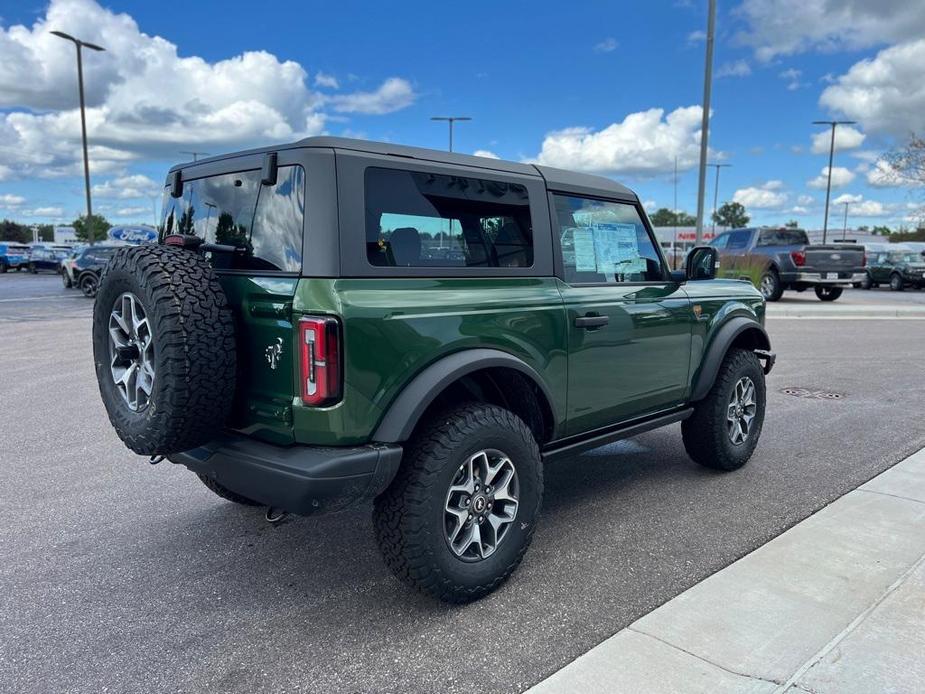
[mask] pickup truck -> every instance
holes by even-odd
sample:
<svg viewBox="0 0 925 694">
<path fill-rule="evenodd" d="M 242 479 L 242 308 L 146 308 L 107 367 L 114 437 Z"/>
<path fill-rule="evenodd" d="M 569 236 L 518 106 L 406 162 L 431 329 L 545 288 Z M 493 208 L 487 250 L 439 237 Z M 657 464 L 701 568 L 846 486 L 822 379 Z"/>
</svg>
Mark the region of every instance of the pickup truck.
<svg viewBox="0 0 925 694">
<path fill-rule="evenodd" d="M 719 235 L 709 244 L 718 250 L 720 257 L 720 276 L 759 278 L 758 288 L 767 301 L 778 301 L 786 288 L 801 292 L 812 287 L 821 301 L 834 301 L 842 294 L 844 287 L 861 282 L 865 275 L 865 248 L 846 243 L 841 244 L 811 245 L 805 231 L 791 228 L 746 228 L 732 230 Z"/>
</svg>

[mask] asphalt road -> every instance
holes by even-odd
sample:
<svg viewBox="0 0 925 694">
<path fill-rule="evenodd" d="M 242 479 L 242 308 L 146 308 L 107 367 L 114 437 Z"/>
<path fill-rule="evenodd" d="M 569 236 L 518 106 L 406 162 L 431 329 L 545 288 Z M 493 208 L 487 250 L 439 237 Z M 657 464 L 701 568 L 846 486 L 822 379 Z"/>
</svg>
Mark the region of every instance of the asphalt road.
<svg viewBox="0 0 925 694">
<path fill-rule="evenodd" d="M 89 345 L 89 302 L 64 293 L 57 277 L 0 276 L 0 692 L 203 692 L 393 692 L 522 691 L 647 612 L 925 445 L 925 375 L 920 364 L 925 321 L 771 320 L 767 328 L 780 358 L 769 380 L 768 417 L 752 463 L 736 473 L 720 474 L 697 467 L 685 455 L 677 425 L 548 467 L 544 514 L 531 549 L 515 577 L 497 593 L 467 608 L 440 605 L 409 591 L 392 578 L 376 553 L 368 509 L 270 527 L 259 510 L 241 508 L 215 497 L 187 470 L 166 463 L 153 467 L 123 448 L 107 422 L 94 382 Z M 838 400 L 784 395 L 785 387 L 838 393 Z"/>
</svg>

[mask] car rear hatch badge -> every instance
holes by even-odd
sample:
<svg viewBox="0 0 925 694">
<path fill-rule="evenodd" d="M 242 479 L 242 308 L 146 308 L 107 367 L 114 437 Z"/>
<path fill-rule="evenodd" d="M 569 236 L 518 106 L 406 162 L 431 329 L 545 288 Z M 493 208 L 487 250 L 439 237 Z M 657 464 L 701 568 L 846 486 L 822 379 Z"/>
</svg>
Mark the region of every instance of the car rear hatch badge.
<svg viewBox="0 0 925 694">
<path fill-rule="evenodd" d="M 271 370 L 275 370 L 278 366 L 280 356 L 282 355 L 283 347 L 283 340 L 281 337 L 277 337 L 275 341 L 265 348 L 265 357 Z"/>
</svg>

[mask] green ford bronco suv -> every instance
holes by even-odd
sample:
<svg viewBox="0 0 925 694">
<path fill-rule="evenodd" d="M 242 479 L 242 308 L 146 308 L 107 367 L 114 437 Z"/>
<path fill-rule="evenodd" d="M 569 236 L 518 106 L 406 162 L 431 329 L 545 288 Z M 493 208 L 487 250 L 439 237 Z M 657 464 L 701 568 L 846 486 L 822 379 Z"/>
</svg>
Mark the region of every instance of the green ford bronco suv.
<svg viewBox="0 0 925 694">
<path fill-rule="evenodd" d="M 766 303 L 746 281 L 715 279 L 716 249 L 695 248 L 685 272 L 670 272 L 637 195 L 609 179 L 538 166 L 372 142 L 318 136 L 288 145 L 216 157 L 176 167 L 168 173 L 160 244 L 117 251 L 103 272 L 93 314 L 93 348 L 99 388 L 112 424 L 126 445 L 137 453 L 187 466 L 212 492 L 234 502 L 302 515 L 335 511 L 372 499 L 375 532 L 386 563 L 399 578 L 440 599 L 465 603 L 495 590 L 516 569 L 529 545 L 540 512 L 545 462 L 679 421 L 686 450 L 696 463 L 732 471 L 748 461 L 761 434 L 765 405 L 765 375 L 775 362 L 763 324 Z"/>
</svg>

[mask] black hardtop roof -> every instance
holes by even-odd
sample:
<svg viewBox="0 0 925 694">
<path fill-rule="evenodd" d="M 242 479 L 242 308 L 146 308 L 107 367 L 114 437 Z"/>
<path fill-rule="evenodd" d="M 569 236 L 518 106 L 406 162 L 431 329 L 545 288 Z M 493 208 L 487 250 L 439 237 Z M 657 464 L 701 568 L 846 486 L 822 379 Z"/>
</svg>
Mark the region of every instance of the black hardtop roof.
<svg viewBox="0 0 925 694">
<path fill-rule="evenodd" d="M 314 136 L 290 143 L 225 154 L 173 166 L 170 171 L 187 168 L 191 166 L 217 162 L 233 157 L 290 149 L 313 147 L 328 148 L 397 156 L 441 163 L 453 164 L 532 176 L 540 175 L 545 179 L 549 188 L 579 188 L 591 193 L 596 189 L 603 194 L 616 194 L 622 197 L 637 197 L 630 189 L 606 177 L 576 172 L 540 165 L 530 164 L 410 146 L 348 138 L 325 136 Z"/>
</svg>

